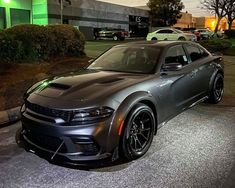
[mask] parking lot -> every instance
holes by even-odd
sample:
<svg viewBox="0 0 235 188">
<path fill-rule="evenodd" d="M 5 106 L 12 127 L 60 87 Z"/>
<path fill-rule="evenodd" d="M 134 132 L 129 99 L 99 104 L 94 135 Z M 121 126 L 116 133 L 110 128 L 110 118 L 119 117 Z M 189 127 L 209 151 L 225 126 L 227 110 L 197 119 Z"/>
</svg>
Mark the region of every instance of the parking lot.
<svg viewBox="0 0 235 188">
<path fill-rule="evenodd" d="M 19 148 L 15 142 L 15 133 L 22 126 L 20 122 L 14 124 L 0 129 L 0 187 L 90 187 L 193 187 L 235 187 L 235 57 L 225 57 L 225 95 L 222 102 L 217 105 L 211 105 L 204 103 L 184 112 L 170 121 L 159 130 L 148 153 L 143 158 L 127 163 L 122 163 L 100 168 L 88 169 L 78 168 L 74 169 L 53 165 L 33 154 L 25 152 L 23 149 Z M 105 50 L 119 42 L 107 41 L 87 42 L 86 51 L 88 56 L 94 58 Z"/>
</svg>

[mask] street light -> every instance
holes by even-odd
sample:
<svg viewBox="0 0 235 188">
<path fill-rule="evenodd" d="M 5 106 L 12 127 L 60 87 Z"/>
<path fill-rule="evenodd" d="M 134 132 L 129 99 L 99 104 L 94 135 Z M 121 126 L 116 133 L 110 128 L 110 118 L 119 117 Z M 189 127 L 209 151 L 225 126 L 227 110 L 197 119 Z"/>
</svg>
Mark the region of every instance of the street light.
<svg viewBox="0 0 235 188">
<path fill-rule="evenodd" d="M 11 0 L 3 0 L 4 3 L 9 4 Z"/>
</svg>

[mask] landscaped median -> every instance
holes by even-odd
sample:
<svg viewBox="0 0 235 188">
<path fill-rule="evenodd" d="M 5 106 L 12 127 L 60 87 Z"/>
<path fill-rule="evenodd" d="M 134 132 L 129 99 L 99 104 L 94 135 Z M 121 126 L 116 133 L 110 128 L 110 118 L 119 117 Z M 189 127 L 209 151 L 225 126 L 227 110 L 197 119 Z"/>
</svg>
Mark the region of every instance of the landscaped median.
<svg viewBox="0 0 235 188">
<path fill-rule="evenodd" d="M 217 53 L 218 52 L 222 53 L 223 55 L 234 56 L 235 56 L 235 39 L 231 38 L 232 39 L 223 39 L 217 38 L 213 38 L 209 40 L 205 40 L 199 41 L 199 43 L 211 52 Z"/>
<path fill-rule="evenodd" d="M 10 110 L 0 111 L 0 129 L 2 124 L 3 125 L 7 124 L 11 122 L 14 122 L 20 119 L 21 117 L 20 111 L 20 107 L 15 107 L 17 108 L 8 109 Z"/>
<path fill-rule="evenodd" d="M 26 24 L 24 25 L 18 25 L 5 30 L 0 30 L 0 58 L 1 62 L 21 62 L 27 60 L 46 60 L 50 58 L 61 56 L 80 56 L 84 55 L 84 51 L 85 39 L 83 34 L 77 29 L 70 25 L 54 25 L 42 26 L 36 25 Z"/>
<path fill-rule="evenodd" d="M 79 71 L 83 67 L 87 66 L 88 60 L 84 52 L 85 39 L 82 33 L 71 25 L 51 25 L 47 26 L 31 25 L 20 25 L 4 30 L 0 30 L 0 108 L 0 125 L 7 123 L 10 121 L 14 121 L 20 118 L 19 109 L 23 101 L 23 95 L 30 86 L 43 79 L 61 74 Z"/>
<path fill-rule="evenodd" d="M 62 74 L 68 74 L 71 72 L 75 72 L 80 70 L 88 65 L 89 58 L 85 57 L 61 57 L 59 58 L 55 58 L 49 61 L 45 62 L 13 64 L 9 65 L 1 64 L 1 66 L 6 66 L 5 71 L 1 73 L 0 78 L 1 87 L 0 88 L 0 124 L 5 123 L 6 112 L 4 111 L 19 106 L 23 103 L 23 95 L 29 87 L 33 85 L 33 84 L 46 78 L 51 77 Z"/>
</svg>

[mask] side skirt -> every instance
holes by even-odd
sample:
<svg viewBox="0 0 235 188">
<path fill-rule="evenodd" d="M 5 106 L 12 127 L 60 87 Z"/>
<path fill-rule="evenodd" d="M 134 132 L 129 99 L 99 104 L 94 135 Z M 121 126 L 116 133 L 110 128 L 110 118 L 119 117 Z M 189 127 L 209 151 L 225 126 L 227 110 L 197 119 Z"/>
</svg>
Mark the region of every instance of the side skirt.
<svg viewBox="0 0 235 188">
<path fill-rule="evenodd" d="M 182 110 L 181 112 L 174 115 L 173 115 L 165 121 L 161 123 L 158 125 L 158 129 L 159 129 L 166 124 L 168 124 L 166 123 L 172 119 L 186 110 L 191 108 L 198 104 L 203 102 L 207 100 L 207 99 L 210 97 L 206 96 L 202 98 L 190 105 L 190 106 L 183 109 Z"/>
</svg>

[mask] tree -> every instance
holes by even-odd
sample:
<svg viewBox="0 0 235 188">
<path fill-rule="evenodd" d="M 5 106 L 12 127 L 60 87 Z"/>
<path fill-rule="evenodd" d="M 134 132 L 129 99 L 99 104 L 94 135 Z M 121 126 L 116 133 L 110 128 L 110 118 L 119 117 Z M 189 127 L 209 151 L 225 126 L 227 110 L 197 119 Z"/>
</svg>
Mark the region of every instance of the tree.
<svg viewBox="0 0 235 188">
<path fill-rule="evenodd" d="M 150 9 L 150 15 L 153 21 L 160 23 L 161 23 L 162 26 L 171 26 L 177 23 L 177 20 L 181 18 L 181 11 L 184 7 L 183 2 L 182 4 L 181 0 L 149 0 L 149 1 L 147 4 L 147 5 Z"/>
<path fill-rule="evenodd" d="M 235 19 L 235 0 L 227 0 L 227 4 L 225 10 L 228 23 L 229 29 L 230 31 L 232 28 L 232 24 Z"/>
<path fill-rule="evenodd" d="M 227 14 L 225 10 L 227 5 L 227 0 L 203 0 L 202 3 L 203 8 L 204 8 L 208 10 L 212 13 L 216 15 L 217 16 L 217 20 L 216 25 L 214 32 L 217 33 L 221 19 L 227 15 L 225 14 Z"/>
</svg>

